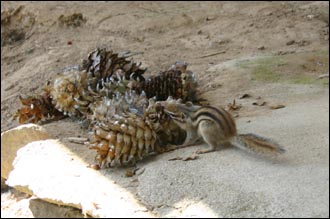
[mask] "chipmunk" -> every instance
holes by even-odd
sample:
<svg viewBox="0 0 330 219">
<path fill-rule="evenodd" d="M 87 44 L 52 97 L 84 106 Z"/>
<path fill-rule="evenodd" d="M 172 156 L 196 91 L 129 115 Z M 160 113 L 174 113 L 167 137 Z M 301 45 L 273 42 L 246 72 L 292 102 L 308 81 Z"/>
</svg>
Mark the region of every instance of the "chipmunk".
<svg viewBox="0 0 330 219">
<path fill-rule="evenodd" d="M 266 154 L 275 154 L 284 153 L 285 151 L 281 146 L 272 140 L 255 134 L 238 134 L 237 131 L 235 122 L 230 113 L 221 108 L 216 108 L 212 106 L 200 106 L 194 105 L 190 102 L 183 104 L 176 102 L 171 106 L 165 107 L 166 113 L 168 113 L 176 124 L 181 128 L 186 131 L 186 136 L 185 143 L 176 147 L 179 148 L 196 144 L 197 140 L 202 140 L 209 145 L 209 148 L 196 151 L 199 154 L 211 152 L 215 150 L 218 145 L 229 142 L 236 147 L 257 153 Z M 174 112 L 167 109 L 175 109 Z"/>
</svg>

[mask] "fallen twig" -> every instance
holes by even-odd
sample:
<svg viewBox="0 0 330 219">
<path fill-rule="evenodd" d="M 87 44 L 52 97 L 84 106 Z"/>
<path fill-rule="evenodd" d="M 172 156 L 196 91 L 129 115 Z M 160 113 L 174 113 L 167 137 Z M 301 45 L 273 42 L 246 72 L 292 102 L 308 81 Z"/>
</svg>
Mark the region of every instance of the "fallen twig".
<svg viewBox="0 0 330 219">
<path fill-rule="evenodd" d="M 119 57 L 125 57 L 126 58 L 131 57 L 135 55 L 142 54 L 144 54 L 144 52 L 133 52 L 127 51 L 122 53 L 121 54 L 120 52 Z"/>
<path fill-rule="evenodd" d="M 202 56 L 198 57 L 199 58 L 204 58 L 214 56 L 225 53 L 227 51 L 222 51 L 220 52 L 214 53 Z"/>
<path fill-rule="evenodd" d="M 327 74 L 323 74 L 319 76 L 318 75 L 318 79 L 329 78 L 329 73 Z"/>
<path fill-rule="evenodd" d="M 74 137 L 68 137 L 68 140 L 71 142 L 81 144 L 86 144 L 84 143 L 88 141 L 88 138 Z"/>
<path fill-rule="evenodd" d="M 143 9 L 156 13 L 160 13 L 160 12 L 154 9 L 149 8 L 142 6 L 137 6 L 142 9 Z"/>
</svg>

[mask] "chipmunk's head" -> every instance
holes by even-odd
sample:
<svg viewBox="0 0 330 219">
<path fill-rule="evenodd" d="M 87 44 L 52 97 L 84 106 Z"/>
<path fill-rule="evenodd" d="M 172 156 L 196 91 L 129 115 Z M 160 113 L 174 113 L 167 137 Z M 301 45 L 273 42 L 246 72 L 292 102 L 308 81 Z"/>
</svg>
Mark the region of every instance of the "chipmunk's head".
<svg viewBox="0 0 330 219">
<path fill-rule="evenodd" d="M 186 130 L 186 128 L 189 122 L 190 118 L 186 113 L 180 112 L 176 112 L 176 113 L 168 111 L 165 110 L 165 113 L 170 116 L 170 117 L 174 123 L 180 127 L 181 129 Z"/>
<path fill-rule="evenodd" d="M 180 128 L 184 129 L 188 122 L 189 123 L 191 119 L 191 115 L 195 110 L 195 106 L 190 102 L 183 104 L 181 102 L 175 101 L 177 102 L 167 103 L 164 106 L 164 112 L 171 117 L 171 118 Z"/>
<path fill-rule="evenodd" d="M 182 112 L 173 112 L 165 110 L 165 113 L 171 117 L 175 122 L 180 123 L 185 123 L 188 118 L 188 115 Z"/>
</svg>

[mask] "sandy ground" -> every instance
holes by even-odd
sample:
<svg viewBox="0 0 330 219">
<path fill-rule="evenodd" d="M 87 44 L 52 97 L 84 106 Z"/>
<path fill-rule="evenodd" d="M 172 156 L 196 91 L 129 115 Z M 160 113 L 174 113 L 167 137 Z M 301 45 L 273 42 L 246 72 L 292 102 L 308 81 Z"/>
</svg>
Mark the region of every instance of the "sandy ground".
<svg viewBox="0 0 330 219">
<path fill-rule="evenodd" d="M 144 202 L 152 206 L 158 206 L 154 211 L 165 217 L 311 217 L 329 217 L 329 124 L 324 122 L 329 116 L 329 92 L 318 90 L 317 95 L 310 96 L 306 100 L 313 96 L 315 99 L 306 103 L 293 104 L 286 108 L 274 112 L 266 116 L 238 119 L 239 131 L 243 133 L 254 132 L 277 139 L 287 150 L 286 155 L 273 159 L 262 159 L 234 148 L 227 148 L 210 154 L 206 154 L 196 160 L 187 162 L 179 161 L 166 161 L 177 156 L 188 156 L 194 152 L 196 148 L 191 148 L 164 155 L 157 161 L 149 164 L 146 168 L 145 173 L 140 177 L 139 194 Z M 315 117 L 315 114 L 322 115 L 322 117 Z"/>
<path fill-rule="evenodd" d="M 226 106 L 234 100 L 243 107 L 234 111 L 240 132 L 253 132 L 276 139 L 289 151 L 281 157 L 272 161 L 255 157 L 235 149 L 227 149 L 204 155 L 193 161 L 167 161 L 172 157 L 190 155 L 196 148 L 188 148 L 151 158 L 138 165 L 146 169 L 134 186 L 128 186 L 128 179 L 123 177 L 125 170 L 120 169 L 106 172 L 109 176 L 131 192 L 156 215 L 167 216 L 268 217 L 329 217 L 329 121 L 328 117 L 329 105 L 328 78 L 322 79 L 317 77 L 329 73 L 329 4 L 325 2 L 183 2 L 117 2 L 44 2 L 40 3 L 22 2 L 1 2 L 1 131 L 17 126 L 17 121 L 11 121 L 11 115 L 19 108 L 18 94 L 39 93 L 47 80 L 51 80 L 66 67 L 75 65 L 97 46 L 110 45 L 117 51 L 143 52 L 133 58 L 148 67 L 148 75 L 167 68 L 177 60 L 187 61 L 190 69 L 197 74 L 202 95 L 216 106 Z M 75 120 L 67 119 L 44 125 L 53 136 L 68 144 L 69 148 L 89 163 L 93 160 L 94 153 L 66 141 L 66 137 L 88 135 Z M 2 212 L 20 217 L 14 194 L 2 193 Z M 86 21 L 77 27 L 62 25 L 59 18 L 62 14 L 66 16 L 81 12 Z M 3 19 L 10 8 L 17 8 L 21 5 L 25 6 L 8 20 Z M 263 106 L 253 105 L 259 96 L 267 103 Z M 273 110 L 269 106 L 283 103 L 285 108 Z M 251 98 L 239 99 L 245 93 L 251 94 Z"/>
</svg>

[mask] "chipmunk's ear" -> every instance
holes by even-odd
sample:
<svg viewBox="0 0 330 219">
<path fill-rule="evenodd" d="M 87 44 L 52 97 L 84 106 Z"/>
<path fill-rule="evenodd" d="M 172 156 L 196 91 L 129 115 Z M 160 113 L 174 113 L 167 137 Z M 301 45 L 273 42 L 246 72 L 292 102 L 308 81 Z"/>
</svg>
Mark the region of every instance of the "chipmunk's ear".
<svg viewBox="0 0 330 219">
<path fill-rule="evenodd" d="M 185 103 L 185 106 L 190 107 L 194 106 L 192 105 L 194 104 L 190 101 L 189 101 Z"/>
</svg>

